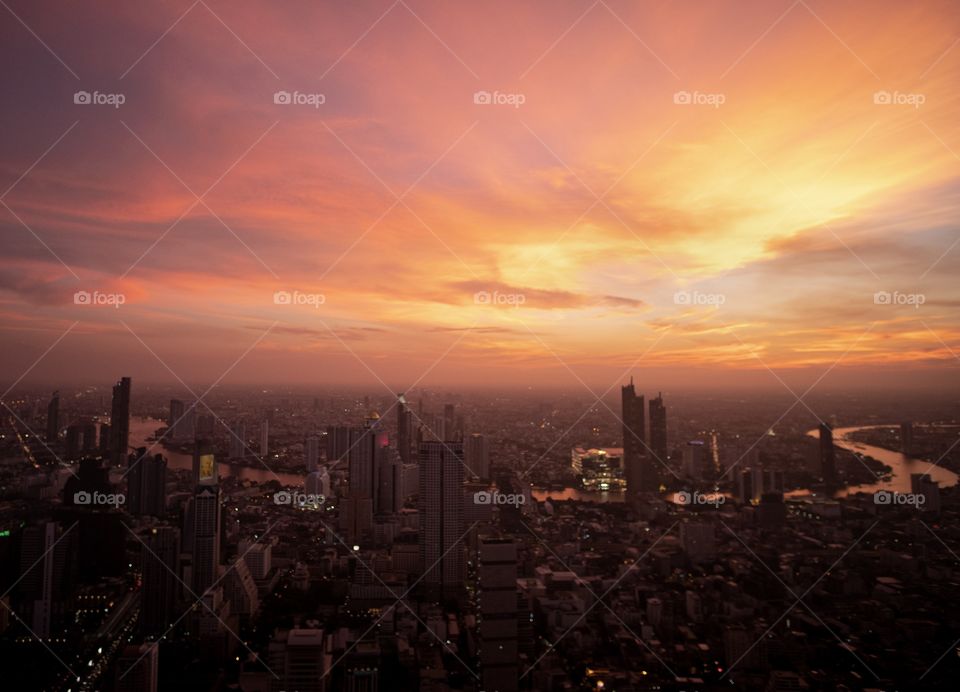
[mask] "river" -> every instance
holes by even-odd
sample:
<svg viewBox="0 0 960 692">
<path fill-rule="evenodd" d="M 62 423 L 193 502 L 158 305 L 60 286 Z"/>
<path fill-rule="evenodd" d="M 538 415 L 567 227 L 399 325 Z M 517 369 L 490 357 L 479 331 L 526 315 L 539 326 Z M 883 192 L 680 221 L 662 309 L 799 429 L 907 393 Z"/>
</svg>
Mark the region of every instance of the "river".
<svg viewBox="0 0 960 692">
<path fill-rule="evenodd" d="M 299 487 L 303 485 L 305 479 L 301 475 L 279 472 L 275 474 L 262 466 L 251 467 L 222 463 L 218 465 L 220 477 L 253 481 L 261 484 L 273 480 L 289 486 Z M 165 425 L 165 421 L 149 418 L 131 417 L 130 424 L 129 445 L 133 448 L 145 447 L 150 448 L 154 443 L 147 440 L 159 428 Z M 169 468 L 185 469 L 192 470 L 193 466 L 192 456 L 175 450 L 165 448 L 160 444 L 156 444 L 150 453 L 162 453 L 167 460 Z"/>
</svg>

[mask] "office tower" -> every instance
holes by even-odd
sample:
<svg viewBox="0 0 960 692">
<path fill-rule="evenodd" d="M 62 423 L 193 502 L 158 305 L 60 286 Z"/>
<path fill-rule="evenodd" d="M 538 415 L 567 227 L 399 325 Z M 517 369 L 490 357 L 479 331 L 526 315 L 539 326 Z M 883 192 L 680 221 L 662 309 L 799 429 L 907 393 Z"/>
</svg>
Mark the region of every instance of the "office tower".
<svg viewBox="0 0 960 692">
<path fill-rule="evenodd" d="M 341 499 L 339 509 L 339 525 L 341 530 L 346 536 L 348 542 L 352 544 L 360 544 L 372 538 L 374 507 L 373 498 L 361 496 L 355 497 L 351 495 Z"/>
<path fill-rule="evenodd" d="M 133 516 L 162 516 L 166 511 L 167 460 L 160 454 L 149 455 L 146 448 L 142 447 L 128 456 L 127 487 L 127 509 Z"/>
<path fill-rule="evenodd" d="M 158 671 L 159 647 L 156 643 L 124 646 L 116 661 L 116 675 L 113 689 L 117 692 L 158 692 Z"/>
<path fill-rule="evenodd" d="M 327 673 L 331 664 L 330 655 L 326 652 L 324 631 L 319 629 L 292 629 L 284 636 L 281 632 L 270 646 L 269 666 L 279 676 L 280 680 L 271 679 L 271 692 L 294 690 L 300 692 L 324 692 Z"/>
<path fill-rule="evenodd" d="M 233 459 L 243 459 L 246 455 L 246 421 L 238 418 L 230 428 L 229 441 L 229 457 Z"/>
<path fill-rule="evenodd" d="M 694 441 L 690 441 L 683 447 L 682 472 L 685 477 L 696 480 L 700 480 L 704 468 L 706 447 L 703 441 L 698 440 Z"/>
<path fill-rule="evenodd" d="M 479 613 L 478 623 L 479 653 L 483 690 L 491 692 L 515 692 L 518 688 L 518 643 L 517 550 L 512 539 L 482 538 L 479 543 L 478 558 L 477 597 Z"/>
<path fill-rule="evenodd" d="M 185 410 L 184 401 L 177 399 L 171 399 L 169 405 L 169 413 L 167 422 L 168 428 L 167 438 L 173 442 L 179 441 L 185 439 L 184 431 L 186 422 L 185 417 Z"/>
<path fill-rule="evenodd" d="M 650 437 L 650 450 L 662 465 L 666 465 L 668 454 L 667 425 L 666 412 L 666 408 L 663 402 L 662 393 L 658 393 L 657 397 L 649 401 Z"/>
<path fill-rule="evenodd" d="M 440 440 L 455 440 L 456 438 L 455 431 L 456 420 L 455 407 L 453 404 L 445 404 L 444 408 L 443 423 L 443 430 L 444 436 Z"/>
<path fill-rule="evenodd" d="M 901 450 L 903 454 L 908 455 L 912 454 L 913 444 L 913 422 L 904 422 L 900 424 L 901 446 Z"/>
<path fill-rule="evenodd" d="M 934 481 L 928 474 L 911 474 L 911 493 L 915 495 L 923 497 L 922 503 L 917 505 L 919 510 L 936 513 L 940 513 L 941 507 L 939 488 L 938 482 Z"/>
<path fill-rule="evenodd" d="M 466 465 L 472 475 L 481 479 L 490 479 L 490 471 L 489 446 L 486 438 L 481 434 L 475 433 L 465 438 L 464 443 L 464 453 Z"/>
<path fill-rule="evenodd" d="M 60 400 L 59 395 L 59 391 L 55 391 L 47 407 L 46 432 L 46 439 L 49 443 L 57 441 L 59 432 L 59 406 Z"/>
<path fill-rule="evenodd" d="M 96 425 L 92 419 L 82 419 L 66 427 L 66 458 L 73 460 L 85 455 L 91 455 L 96 451 L 98 444 Z M 109 426 L 104 425 L 108 429 L 109 432 Z"/>
<path fill-rule="evenodd" d="M 378 478 L 378 496 L 376 506 L 377 512 L 383 514 L 391 514 L 399 512 L 403 507 L 404 496 L 403 483 L 403 465 L 397 453 L 387 447 L 380 455 Z"/>
<path fill-rule="evenodd" d="M 327 430 L 326 445 L 327 462 L 334 466 L 345 459 L 350 448 L 350 438 L 351 428 L 344 426 L 328 426 Z"/>
<path fill-rule="evenodd" d="M 833 440 L 833 429 L 829 424 L 822 422 L 819 426 L 819 434 L 820 464 L 821 474 L 824 482 L 827 487 L 835 487 L 837 482 L 837 477 L 835 457 L 835 452 Z"/>
<path fill-rule="evenodd" d="M 322 495 L 326 498 L 332 498 L 332 490 L 330 477 L 325 466 L 319 466 L 317 470 L 307 474 L 305 481 L 305 493 L 313 495 Z"/>
<path fill-rule="evenodd" d="M 342 666 L 344 670 L 344 692 L 379 692 L 379 676 L 381 649 L 377 640 L 360 640 L 343 658 Z M 387 688 L 391 690 L 392 686 L 388 684 Z"/>
<path fill-rule="evenodd" d="M 244 618 L 249 618 L 256 615 L 260 606 L 256 583 L 252 573 L 244 559 L 237 557 L 225 570 L 222 581 L 225 597 L 230 602 L 231 612 Z"/>
<path fill-rule="evenodd" d="M 644 397 L 636 394 L 632 376 L 630 383 L 622 387 L 622 408 L 624 463 L 624 470 L 627 482 L 627 490 L 630 495 L 635 495 L 639 492 L 658 490 L 658 483 L 654 468 L 647 453 L 645 441 L 645 422 Z"/>
<path fill-rule="evenodd" d="M 97 446 L 101 454 L 105 457 L 109 457 L 109 452 L 111 441 L 111 431 L 109 423 L 101 423 L 99 427 L 99 436 Z"/>
<path fill-rule="evenodd" d="M 55 621 L 66 615 L 69 610 L 69 601 L 74 589 L 78 535 L 64 530 L 60 524 L 55 522 L 45 522 L 38 525 L 26 527 L 22 534 L 20 561 L 20 577 L 17 584 L 24 611 L 18 614 L 28 621 L 35 636 L 45 639 L 51 637 Z"/>
<path fill-rule="evenodd" d="M 198 596 L 206 591 L 217 579 L 220 555 L 221 515 L 219 487 L 214 484 L 198 485 L 191 508 L 193 531 L 192 560 L 192 590 Z"/>
<path fill-rule="evenodd" d="M 412 454 L 411 450 L 413 427 L 413 415 L 408 406 L 403 393 L 398 394 L 397 415 L 397 446 L 401 459 L 403 463 L 410 463 Z"/>
<path fill-rule="evenodd" d="M 181 542 L 179 528 L 163 526 L 153 528 L 144 536 L 141 552 L 141 563 L 142 581 L 140 603 L 140 631 L 142 636 L 159 636 L 165 634 L 179 615 L 176 607 L 178 602 Z"/>
<path fill-rule="evenodd" d="M 737 477 L 737 497 L 743 504 L 756 503 L 766 490 L 764 475 L 762 470 L 758 467 L 750 467 L 752 468 L 741 469 Z"/>
<path fill-rule="evenodd" d="M 127 456 L 129 444 L 129 424 L 131 392 L 131 378 L 124 377 L 113 386 L 110 427 L 110 464 L 116 466 L 122 465 Z"/>
<path fill-rule="evenodd" d="M 193 414 L 193 423 L 192 430 L 194 439 L 209 439 L 213 437 L 215 428 L 216 418 L 211 414 L 202 414 L 196 413 L 196 408 L 199 402 L 195 402 L 192 406 L 190 410 Z"/>
<path fill-rule="evenodd" d="M 315 435 L 310 435 L 305 442 L 305 460 L 308 474 L 317 471 L 320 454 L 320 439 Z"/>
<path fill-rule="evenodd" d="M 258 542 L 248 539 L 240 540 L 238 547 L 238 553 L 242 556 L 248 567 L 253 578 L 258 581 L 265 579 L 272 570 L 272 544 L 265 541 Z"/>
<path fill-rule="evenodd" d="M 681 525 L 680 537 L 682 548 L 692 563 L 699 563 L 711 560 L 716 557 L 716 544 L 713 524 L 685 522 Z"/>
<path fill-rule="evenodd" d="M 374 512 L 378 512 L 379 471 L 384 459 L 389 454 L 388 436 L 383 427 L 378 413 L 373 411 L 363 427 L 350 429 L 350 446 L 348 454 L 349 491 L 351 498 L 372 498 Z"/>
<path fill-rule="evenodd" d="M 419 448 L 420 481 L 419 485 L 420 543 L 421 559 L 424 571 L 423 582 L 428 590 L 446 594 L 458 591 L 464 577 L 464 554 L 458 542 L 462 539 L 464 531 L 463 484 L 464 472 L 462 443 L 452 442 L 424 441 Z"/>
<path fill-rule="evenodd" d="M 269 450 L 268 446 L 269 436 L 269 420 L 263 420 L 260 427 L 260 449 L 259 449 L 262 461 L 268 459 Z"/>
</svg>

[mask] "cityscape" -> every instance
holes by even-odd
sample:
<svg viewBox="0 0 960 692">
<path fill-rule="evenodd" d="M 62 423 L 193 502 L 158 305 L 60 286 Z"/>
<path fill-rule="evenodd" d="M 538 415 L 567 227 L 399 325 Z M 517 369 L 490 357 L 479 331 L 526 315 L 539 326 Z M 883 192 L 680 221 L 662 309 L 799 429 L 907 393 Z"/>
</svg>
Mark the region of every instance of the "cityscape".
<svg viewBox="0 0 960 692">
<path fill-rule="evenodd" d="M 960 6 L 946 0 L 921 3 L 806 0 L 549 0 L 451 4 L 438 0 L 62 3 L 0 0 L 0 239 L 0 688 L 13 691 L 436 692 L 848 691 L 955 690 L 960 673 L 960 123 Z"/>
</svg>

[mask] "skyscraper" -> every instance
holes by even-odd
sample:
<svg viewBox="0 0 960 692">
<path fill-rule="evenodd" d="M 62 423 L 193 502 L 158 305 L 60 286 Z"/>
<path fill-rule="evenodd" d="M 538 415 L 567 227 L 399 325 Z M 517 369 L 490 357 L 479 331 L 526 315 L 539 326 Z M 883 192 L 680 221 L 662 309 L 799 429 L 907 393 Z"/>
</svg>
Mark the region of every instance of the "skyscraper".
<svg viewBox="0 0 960 692">
<path fill-rule="evenodd" d="M 457 442 L 423 441 L 419 447 L 420 480 L 419 491 L 420 534 L 419 539 L 421 559 L 424 571 L 423 582 L 429 591 L 450 594 L 458 592 L 464 577 L 464 557 L 462 547 L 455 544 L 462 539 L 464 531 L 463 482 L 464 478 L 463 445 Z"/>
<path fill-rule="evenodd" d="M 180 571 L 180 530 L 174 527 L 161 526 L 152 528 L 145 537 L 141 552 L 141 562 L 142 580 L 140 604 L 140 628 L 142 636 L 163 635 L 173 623 L 177 616 L 176 609 L 177 597 L 180 584 L 178 578 Z"/>
<path fill-rule="evenodd" d="M 346 426 L 327 426 L 326 446 L 327 460 L 331 466 L 335 465 L 344 459 L 347 455 L 350 445 L 350 428 Z"/>
<path fill-rule="evenodd" d="M 120 381 L 113 385 L 110 427 L 110 455 L 111 465 L 120 466 L 126 460 L 129 444 L 129 426 L 131 387 L 131 377 L 122 377 Z"/>
<path fill-rule="evenodd" d="M 659 461 L 661 465 L 665 465 L 667 461 L 668 451 L 667 429 L 666 408 L 663 402 L 662 393 L 658 393 L 657 397 L 649 401 L 650 437 L 650 447 L 652 452 Z"/>
<path fill-rule="evenodd" d="M 220 555 L 221 514 L 220 503 L 220 490 L 216 484 L 198 486 L 191 505 L 193 531 L 192 580 L 191 588 L 198 596 L 204 593 L 217 579 Z"/>
<path fill-rule="evenodd" d="M 398 394 L 397 415 L 397 446 L 400 456 L 403 463 L 410 463 L 413 425 L 413 415 L 408 406 L 403 393 Z"/>
<path fill-rule="evenodd" d="M 627 482 L 627 492 L 631 495 L 645 491 L 655 491 L 658 485 L 656 476 L 646 450 L 644 397 L 636 394 L 632 376 L 630 383 L 622 387 L 622 407 L 624 463 L 624 469 Z"/>
<path fill-rule="evenodd" d="M 320 454 L 320 439 L 315 435 L 310 435 L 305 442 L 305 457 L 307 472 L 310 473 L 317 471 Z"/>
<path fill-rule="evenodd" d="M 46 439 L 49 443 L 58 440 L 59 426 L 59 391 L 55 391 L 47 407 L 46 432 Z"/>
<path fill-rule="evenodd" d="M 171 399 L 169 404 L 168 429 L 168 438 L 172 441 L 176 441 L 184 439 L 184 431 L 186 427 L 186 422 L 184 402 L 178 399 Z"/>
<path fill-rule="evenodd" d="M 445 404 L 444 408 L 443 423 L 443 435 L 442 440 L 452 440 L 456 439 L 455 434 L 456 417 L 454 404 Z"/>
<path fill-rule="evenodd" d="M 490 692 L 515 692 L 518 688 L 518 608 L 517 585 L 517 552 L 515 543 L 511 539 L 483 538 L 479 542 L 478 559 L 477 598 L 479 605 L 478 632 L 479 638 L 479 653 L 483 689 Z"/>
<path fill-rule="evenodd" d="M 246 421 L 242 418 L 235 421 L 231 429 L 231 433 L 229 436 L 229 457 L 235 459 L 243 459 L 246 455 Z"/>
<path fill-rule="evenodd" d="M 167 460 L 160 454 L 150 456 L 143 447 L 128 456 L 127 487 L 127 509 L 134 516 L 148 515 L 153 516 L 162 516 L 166 509 Z"/>
<path fill-rule="evenodd" d="M 821 422 L 819 426 L 819 441 L 821 474 L 827 487 L 835 487 L 837 480 L 834 443 L 833 442 L 833 431 L 831 426 L 825 422 Z"/>
<path fill-rule="evenodd" d="M 481 479 L 490 479 L 490 471 L 489 445 L 483 434 L 474 433 L 464 439 L 464 448 L 465 462 L 467 467 L 473 475 Z"/>
</svg>

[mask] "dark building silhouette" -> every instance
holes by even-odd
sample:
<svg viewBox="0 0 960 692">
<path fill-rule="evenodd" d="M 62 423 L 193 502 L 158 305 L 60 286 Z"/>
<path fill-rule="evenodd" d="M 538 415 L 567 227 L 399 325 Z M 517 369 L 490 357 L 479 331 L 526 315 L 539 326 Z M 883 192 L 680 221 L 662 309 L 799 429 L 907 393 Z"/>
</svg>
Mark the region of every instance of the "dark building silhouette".
<svg viewBox="0 0 960 692">
<path fill-rule="evenodd" d="M 646 449 L 644 397 L 636 394 L 632 376 L 630 383 L 622 387 L 623 459 L 628 494 L 633 495 L 639 492 L 656 490 L 659 485 Z"/>
<path fill-rule="evenodd" d="M 461 542 L 464 531 L 464 507 L 463 484 L 464 478 L 463 445 L 457 442 L 425 441 L 419 445 L 419 466 L 420 557 L 424 573 L 423 582 L 428 592 L 449 595 L 458 593 L 464 578 L 464 557 Z"/>
<path fill-rule="evenodd" d="M 78 535 L 72 525 L 65 528 L 58 522 L 49 521 L 24 528 L 21 536 L 20 563 L 20 578 L 16 586 L 18 598 L 16 613 L 26 622 L 37 637 L 50 638 L 58 622 L 69 615 L 76 584 L 76 557 L 78 545 Z"/>
<path fill-rule="evenodd" d="M 123 378 L 113 386 L 110 428 L 110 461 L 112 465 L 119 466 L 125 461 L 129 445 L 129 420 L 130 412 L 131 380 L 128 376 Z"/>
<path fill-rule="evenodd" d="M 518 648 L 517 549 L 513 539 L 493 538 L 481 538 L 479 544 L 477 589 L 480 606 L 478 619 L 479 653 L 483 689 L 500 692 L 513 692 L 519 689 Z"/>
<path fill-rule="evenodd" d="M 98 444 L 96 424 L 90 419 L 81 419 L 68 426 L 66 431 L 65 452 L 67 459 L 75 460 L 83 456 L 90 455 L 96 451 Z"/>
<path fill-rule="evenodd" d="M 404 393 L 398 394 L 397 415 L 397 446 L 401 459 L 403 463 L 410 463 L 411 458 L 413 425 L 412 414 L 405 399 Z"/>
<path fill-rule="evenodd" d="M 143 538 L 141 553 L 142 582 L 140 604 L 140 631 L 143 636 L 156 636 L 165 634 L 179 614 L 176 610 L 180 585 L 178 578 L 180 571 L 180 555 L 181 545 L 179 528 L 163 526 L 152 528 Z"/>
<path fill-rule="evenodd" d="M 833 429 L 829 424 L 822 422 L 819 426 L 819 443 L 821 474 L 827 487 L 832 487 L 836 486 L 837 480 L 837 474 L 835 456 L 835 450 L 833 440 Z"/>
<path fill-rule="evenodd" d="M 59 391 L 55 391 L 47 407 L 46 432 L 46 440 L 49 442 L 54 442 L 58 440 L 59 426 L 59 403 L 60 405 Z"/>
<path fill-rule="evenodd" d="M 166 503 L 167 461 L 161 454 L 148 455 L 146 448 L 141 448 L 128 456 L 127 487 L 127 508 L 130 514 L 137 516 L 148 515 L 160 517 L 165 513 Z"/>
<path fill-rule="evenodd" d="M 668 454 L 667 424 L 666 413 L 666 408 L 663 402 L 662 393 L 658 393 L 657 397 L 649 401 L 650 435 L 650 449 L 662 465 L 666 465 Z"/>
</svg>

